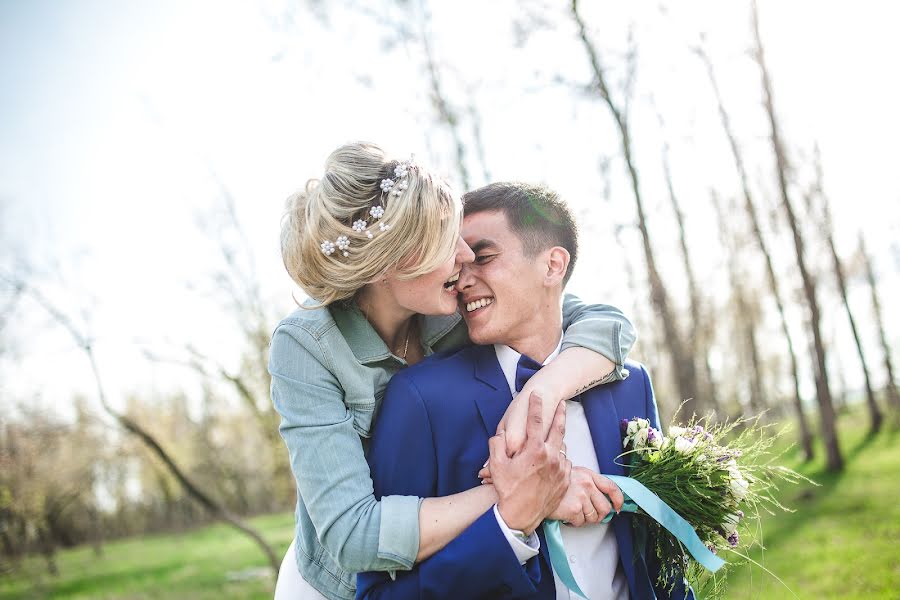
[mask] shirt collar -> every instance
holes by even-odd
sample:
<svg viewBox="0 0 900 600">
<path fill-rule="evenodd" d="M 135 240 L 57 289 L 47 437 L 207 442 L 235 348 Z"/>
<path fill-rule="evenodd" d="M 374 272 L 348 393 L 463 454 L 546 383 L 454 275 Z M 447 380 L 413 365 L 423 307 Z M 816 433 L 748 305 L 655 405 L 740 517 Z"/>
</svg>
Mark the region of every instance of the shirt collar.
<svg viewBox="0 0 900 600">
<path fill-rule="evenodd" d="M 500 344 L 494 344 L 495 353 L 511 392 L 514 397 L 517 393 L 515 387 L 516 370 L 521 354 L 508 346 Z M 560 331 L 560 338 L 555 349 L 542 364 L 546 365 L 558 355 L 561 349 L 562 335 Z"/>
<path fill-rule="evenodd" d="M 390 350 L 368 321 L 355 301 L 352 299 L 333 303 L 328 308 L 334 320 L 358 362 L 365 364 L 383 360 L 393 357 Z M 462 318 L 458 312 L 451 315 L 420 317 L 420 340 L 423 344 L 426 354 L 430 354 L 432 346 L 454 328 Z"/>
</svg>

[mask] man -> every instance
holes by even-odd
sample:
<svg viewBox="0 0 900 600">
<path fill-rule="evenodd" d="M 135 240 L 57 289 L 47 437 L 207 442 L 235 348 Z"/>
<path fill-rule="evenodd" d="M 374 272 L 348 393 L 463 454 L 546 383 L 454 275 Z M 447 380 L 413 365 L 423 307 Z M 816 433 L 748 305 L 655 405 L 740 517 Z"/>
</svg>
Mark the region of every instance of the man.
<svg viewBox="0 0 900 600">
<path fill-rule="evenodd" d="M 490 452 L 490 475 L 499 495 L 499 503 L 436 555 L 394 578 L 380 572 L 359 575 L 357 598 L 493 598 L 498 597 L 575 598 L 552 570 L 539 523 L 541 517 L 559 517 L 561 508 L 526 511 L 522 491 L 505 489 L 503 476 L 507 458 L 502 434 L 491 437 L 509 403 L 528 375 L 559 353 L 562 328 L 560 305 L 563 290 L 577 258 L 577 231 L 570 212 L 554 193 L 543 187 L 500 182 L 466 194 L 463 236 L 475 254 L 474 264 L 464 266 L 458 285 L 462 311 L 475 346 L 427 360 L 396 375 L 387 390 L 368 455 L 376 494 L 414 494 L 422 497 L 451 494 L 474 486 Z M 635 547 L 631 515 L 619 514 L 608 525 L 597 522 L 611 510 L 608 494 L 620 508 L 622 494 L 598 473 L 625 474 L 615 460 L 622 450 L 619 420 L 639 416 L 649 419 L 657 429 L 660 424 L 649 378 L 641 365 L 630 363 L 631 376 L 626 380 L 586 391 L 575 401 L 568 401 L 564 441 L 573 467 L 570 489 L 562 503 L 578 507 L 572 522 L 581 528 L 563 527 L 563 540 L 575 580 L 589 598 L 670 598 L 669 592 L 657 585 L 652 550 Z M 684 598 L 684 588 L 679 584 L 670 597 Z"/>
</svg>

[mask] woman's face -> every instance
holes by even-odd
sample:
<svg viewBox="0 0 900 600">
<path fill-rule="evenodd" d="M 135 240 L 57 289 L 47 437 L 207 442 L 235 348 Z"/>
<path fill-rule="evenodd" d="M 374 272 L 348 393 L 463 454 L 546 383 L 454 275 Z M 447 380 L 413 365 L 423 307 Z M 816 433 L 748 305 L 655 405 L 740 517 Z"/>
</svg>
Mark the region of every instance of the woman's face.
<svg viewBox="0 0 900 600">
<path fill-rule="evenodd" d="M 456 283 L 463 264 L 470 263 L 474 260 L 474 254 L 462 238 L 458 235 L 455 251 L 444 264 L 434 271 L 409 280 L 400 280 L 394 275 L 387 277 L 387 284 L 398 304 L 416 313 L 430 315 L 448 315 L 458 311 Z"/>
</svg>

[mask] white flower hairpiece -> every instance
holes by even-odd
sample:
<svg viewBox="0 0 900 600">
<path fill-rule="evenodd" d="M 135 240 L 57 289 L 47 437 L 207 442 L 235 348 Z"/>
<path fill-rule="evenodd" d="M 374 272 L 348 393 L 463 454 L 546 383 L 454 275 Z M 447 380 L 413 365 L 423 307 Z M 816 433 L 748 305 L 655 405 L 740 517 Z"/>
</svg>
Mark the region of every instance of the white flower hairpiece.
<svg viewBox="0 0 900 600">
<path fill-rule="evenodd" d="M 373 220 L 379 220 L 385 215 L 384 200 L 385 194 L 398 196 L 408 189 L 408 173 L 414 166 L 412 157 L 408 160 L 400 163 L 393 169 L 393 178 L 383 178 L 379 185 L 381 192 L 377 204 L 371 207 L 368 212 Z M 329 256 L 334 253 L 337 248 L 345 258 L 349 256 L 350 238 L 346 235 L 340 235 L 335 242 L 326 239 L 319 245 L 324 255 Z M 370 230 L 368 220 L 358 219 L 351 226 L 352 231 L 358 234 L 365 233 L 367 239 L 373 239 L 374 233 Z M 379 225 L 379 232 L 387 232 L 390 228 L 390 224 L 381 221 Z"/>
</svg>

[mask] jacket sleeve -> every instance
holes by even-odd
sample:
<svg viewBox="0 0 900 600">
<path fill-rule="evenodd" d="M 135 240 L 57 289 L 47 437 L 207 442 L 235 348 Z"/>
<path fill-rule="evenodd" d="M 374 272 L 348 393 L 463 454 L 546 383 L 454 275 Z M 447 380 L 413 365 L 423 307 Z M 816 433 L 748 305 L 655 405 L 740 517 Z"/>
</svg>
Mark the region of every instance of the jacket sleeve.
<svg viewBox="0 0 900 600">
<path fill-rule="evenodd" d="M 333 558 L 347 571 L 407 569 L 412 566 L 418 551 L 419 534 L 418 519 L 419 497 L 389 496 L 376 500 L 359 433 L 354 429 L 353 418 L 344 401 L 344 393 L 336 377 L 327 364 L 326 354 L 315 337 L 301 326 L 283 322 L 274 333 L 270 351 L 271 396 L 275 407 L 281 417 L 280 431 L 289 451 L 291 465 L 300 495 L 313 522 L 318 539 Z"/>
<path fill-rule="evenodd" d="M 561 351 L 573 346 L 583 347 L 603 355 L 615 364 L 614 380 L 622 380 L 629 375 L 624 363 L 636 339 L 634 327 L 619 309 L 608 305 L 596 304 L 586 304 L 572 294 L 564 294 L 562 310 L 564 332 Z"/>
<path fill-rule="evenodd" d="M 395 578 L 384 572 L 359 573 L 357 581 L 357 599 L 380 599 L 495 598 L 510 594 L 523 595 L 534 593 L 536 584 L 540 577 L 538 557 L 529 560 L 525 567 L 520 564 L 499 526 L 491 508 L 444 548 L 409 571 L 397 573 Z M 368 457 L 377 497 L 386 494 L 403 494 L 427 497 L 437 495 L 438 461 L 434 446 L 430 416 L 414 383 L 402 372 L 391 380 L 381 407 Z"/>
</svg>

